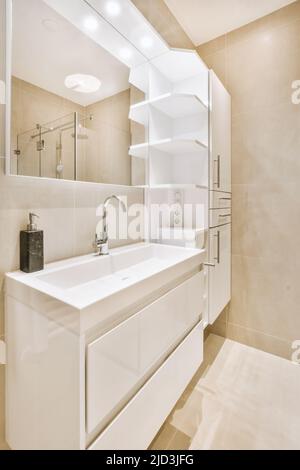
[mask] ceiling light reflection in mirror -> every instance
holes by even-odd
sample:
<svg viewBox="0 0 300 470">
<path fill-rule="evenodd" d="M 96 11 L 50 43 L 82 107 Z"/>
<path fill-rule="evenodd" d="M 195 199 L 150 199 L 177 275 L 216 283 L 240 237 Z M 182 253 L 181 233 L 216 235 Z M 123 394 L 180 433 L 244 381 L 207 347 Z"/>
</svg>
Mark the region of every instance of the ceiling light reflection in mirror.
<svg viewBox="0 0 300 470">
<path fill-rule="evenodd" d="M 98 15 L 94 8 L 84 0 L 42 0 L 50 7 L 87 35 L 91 39 L 109 52 L 129 67 L 135 67 L 146 62 L 146 57 L 121 34 L 106 21 L 100 14 Z M 131 52 L 127 54 L 121 54 L 126 49 Z"/>
<path fill-rule="evenodd" d="M 74 74 L 66 77 L 65 82 L 65 86 L 69 89 L 73 90 L 80 93 L 94 93 L 98 91 L 101 86 L 101 81 L 97 78 L 93 76 L 84 74 Z"/>
<path fill-rule="evenodd" d="M 138 49 L 145 56 L 150 60 L 169 51 L 169 47 L 136 7 L 130 0 L 84 0 L 89 4 L 97 11 L 108 21 Z M 115 14 L 111 13 L 115 10 Z"/>
</svg>

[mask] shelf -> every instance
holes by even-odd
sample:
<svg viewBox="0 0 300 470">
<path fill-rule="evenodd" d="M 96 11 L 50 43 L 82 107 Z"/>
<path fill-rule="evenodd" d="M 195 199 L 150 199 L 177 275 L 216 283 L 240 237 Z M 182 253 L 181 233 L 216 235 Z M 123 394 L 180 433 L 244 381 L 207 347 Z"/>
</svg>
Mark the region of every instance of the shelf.
<svg viewBox="0 0 300 470">
<path fill-rule="evenodd" d="M 208 148 L 206 145 L 197 140 L 192 140 L 182 138 L 184 139 L 166 139 L 152 143 L 151 142 L 151 147 L 166 153 L 174 155 L 177 155 L 181 153 L 195 153 Z"/>
<path fill-rule="evenodd" d="M 200 190 L 208 190 L 208 186 L 203 185 L 191 184 L 159 184 L 155 185 L 151 185 L 146 188 L 151 189 L 185 189 L 189 190 L 193 189 Z"/>
<path fill-rule="evenodd" d="M 172 49 L 167 53 L 159 56 L 150 62 L 168 79 L 173 83 L 183 81 L 195 76 L 203 74 L 208 80 L 208 69 L 196 51 L 192 51 L 176 49 Z"/>
<path fill-rule="evenodd" d="M 208 146 L 200 141 L 196 140 L 180 138 L 174 139 L 165 139 L 151 143 L 147 143 L 131 146 L 128 153 L 132 156 L 140 158 L 148 158 L 148 153 L 151 148 L 173 155 L 193 153 L 196 153 L 202 150 L 207 150 Z"/>
<path fill-rule="evenodd" d="M 134 121 L 146 126 L 148 125 L 149 115 L 149 107 L 152 107 L 163 113 L 173 119 L 183 118 L 189 116 L 197 115 L 208 111 L 208 107 L 202 102 L 200 98 L 196 95 L 185 93 L 167 93 L 157 98 L 150 100 L 131 106 L 130 111 L 129 118 Z"/>
<path fill-rule="evenodd" d="M 142 144 L 134 145 L 129 148 L 129 154 L 130 156 L 139 158 L 146 159 L 148 158 L 149 145 L 148 143 L 144 143 Z"/>
</svg>

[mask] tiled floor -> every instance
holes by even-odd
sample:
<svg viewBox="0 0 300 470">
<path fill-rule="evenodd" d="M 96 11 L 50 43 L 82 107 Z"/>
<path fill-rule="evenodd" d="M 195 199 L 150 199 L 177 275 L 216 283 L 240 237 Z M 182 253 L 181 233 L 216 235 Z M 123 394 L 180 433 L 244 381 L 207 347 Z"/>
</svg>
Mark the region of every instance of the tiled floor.
<svg viewBox="0 0 300 470">
<path fill-rule="evenodd" d="M 151 446 L 152 450 L 207 450 L 255 450 L 300 449 L 300 366 L 280 358 L 211 334 L 205 344 L 205 362 L 180 400 Z"/>
</svg>

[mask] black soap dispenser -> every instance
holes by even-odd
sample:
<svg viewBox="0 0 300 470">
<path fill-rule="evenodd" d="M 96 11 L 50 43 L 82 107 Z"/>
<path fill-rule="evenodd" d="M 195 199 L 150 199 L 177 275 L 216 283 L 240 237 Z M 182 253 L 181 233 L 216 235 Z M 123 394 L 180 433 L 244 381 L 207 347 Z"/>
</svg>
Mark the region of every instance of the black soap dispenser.
<svg viewBox="0 0 300 470">
<path fill-rule="evenodd" d="M 36 214 L 30 213 L 29 216 L 29 224 L 26 231 L 20 231 L 20 268 L 22 272 L 29 273 L 33 273 L 44 269 L 44 236 L 43 231 L 37 229 L 37 225 L 35 222 L 36 218 L 40 218 Z"/>
</svg>

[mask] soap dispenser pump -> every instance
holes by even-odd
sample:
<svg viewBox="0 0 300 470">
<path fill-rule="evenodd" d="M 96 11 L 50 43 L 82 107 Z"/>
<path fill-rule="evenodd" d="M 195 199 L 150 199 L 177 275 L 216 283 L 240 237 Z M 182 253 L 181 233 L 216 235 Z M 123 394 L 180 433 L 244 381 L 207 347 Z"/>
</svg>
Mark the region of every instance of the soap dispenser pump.
<svg viewBox="0 0 300 470">
<path fill-rule="evenodd" d="M 33 213 L 29 213 L 29 223 L 26 230 L 20 232 L 20 268 L 22 272 L 29 273 L 33 273 L 44 269 L 44 236 L 43 231 L 39 230 L 37 226 L 36 219 L 40 217 Z"/>
</svg>

